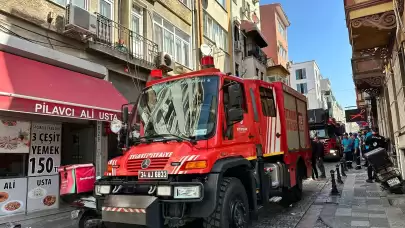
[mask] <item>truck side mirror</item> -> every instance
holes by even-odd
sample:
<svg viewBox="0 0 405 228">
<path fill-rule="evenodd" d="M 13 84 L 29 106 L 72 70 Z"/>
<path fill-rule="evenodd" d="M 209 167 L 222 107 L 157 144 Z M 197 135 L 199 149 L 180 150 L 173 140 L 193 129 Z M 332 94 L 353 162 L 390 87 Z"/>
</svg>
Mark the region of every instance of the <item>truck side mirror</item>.
<svg viewBox="0 0 405 228">
<path fill-rule="evenodd" d="M 242 89 L 241 89 L 239 84 L 238 83 L 234 83 L 234 84 L 229 85 L 228 89 L 229 99 L 229 108 L 241 108 L 242 100 Z"/>
<path fill-rule="evenodd" d="M 229 109 L 227 110 L 228 114 L 228 117 L 229 121 L 234 122 L 239 122 L 243 120 L 243 113 L 242 104 L 243 100 L 242 95 L 242 90 L 240 86 L 240 84 L 236 83 L 229 85 L 228 89 L 229 99 Z"/>
<path fill-rule="evenodd" d="M 243 109 L 241 108 L 230 108 L 228 111 L 228 117 L 229 121 L 234 122 L 239 122 L 243 120 Z"/>
<path fill-rule="evenodd" d="M 122 119 L 124 124 L 128 122 L 128 115 L 129 115 L 128 111 L 128 107 L 126 105 L 124 108 L 123 106 Z"/>
</svg>

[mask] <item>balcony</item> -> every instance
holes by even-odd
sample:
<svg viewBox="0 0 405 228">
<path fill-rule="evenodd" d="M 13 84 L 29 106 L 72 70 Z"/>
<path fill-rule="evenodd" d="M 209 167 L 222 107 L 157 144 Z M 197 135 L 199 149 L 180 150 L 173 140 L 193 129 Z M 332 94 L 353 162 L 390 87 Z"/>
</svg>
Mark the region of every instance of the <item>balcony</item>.
<svg viewBox="0 0 405 228">
<path fill-rule="evenodd" d="M 152 41 L 138 34 L 114 21 L 107 18 L 97 13 L 97 33 L 93 42 L 89 42 L 89 48 L 94 50 L 122 60 L 134 65 L 140 66 L 149 70 L 155 68 L 155 60 L 158 53 L 158 45 Z"/>
<path fill-rule="evenodd" d="M 353 79 L 357 89 L 361 92 L 365 92 L 373 96 L 379 93 L 384 81 L 385 71 L 384 71 L 387 58 L 390 54 L 388 51 L 396 32 L 396 18 L 395 9 L 402 9 L 403 1 L 397 1 L 399 6 L 395 7 L 392 0 L 344 0 L 345 12 L 350 41 L 353 51 L 352 61 Z M 396 11 L 400 14 L 403 12 Z"/>
<path fill-rule="evenodd" d="M 267 66 L 267 56 L 258 45 L 254 44 L 247 44 L 246 46 L 245 57 L 252 57 L 256 58 L 259 62 L 265 66 Z"/>
</svg>

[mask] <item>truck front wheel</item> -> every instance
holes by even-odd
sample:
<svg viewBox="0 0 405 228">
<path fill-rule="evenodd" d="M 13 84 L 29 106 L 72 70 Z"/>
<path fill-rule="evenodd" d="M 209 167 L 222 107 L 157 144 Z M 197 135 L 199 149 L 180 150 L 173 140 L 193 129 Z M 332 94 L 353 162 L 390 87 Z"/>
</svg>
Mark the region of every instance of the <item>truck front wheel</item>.
<svg viewBox="0 0 405 228">
<path fill-rule="evenodd" d="M 215 210 L 208 218 L 204 218 L 203 223 L 203 228 L 247 228 L 249 221 L 249 205 L 247 196 L 246 191 L 240 180 L 236 178 L 232 177 L 225 177 L 222 181 L 220 188 L 219 199 L 218 197 L 217 205 Z"/>
</svg>

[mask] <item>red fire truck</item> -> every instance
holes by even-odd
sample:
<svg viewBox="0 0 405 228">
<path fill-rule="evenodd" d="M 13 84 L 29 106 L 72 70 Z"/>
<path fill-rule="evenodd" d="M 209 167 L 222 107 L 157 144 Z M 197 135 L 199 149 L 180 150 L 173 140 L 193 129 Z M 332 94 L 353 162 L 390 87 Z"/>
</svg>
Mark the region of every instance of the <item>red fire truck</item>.
<svg viewBox="0 0 405 228">
<path fill-rule="evenodd" d="M 311 154 L 307 114 L 306 97 L 281 82 L 269 83 L 259 80 L 243 79 L 225 74 L 214 68 L 208 68 L 177 76 L 158 79 L 149 82 L 128 117 L 128 108 L 123 108 L 123 127 L 120 131 L 124 136 L 126 149 L 121 156 L 110 160 L 104 176 L 96 182 L 95 191 L 98 207 L 101 211 L 103 224 L 107 227 L 130 227 L 137 225 L 158 228 L 166 225 L 177 227 L 196 220 L 205 227 L 218 228 L 238 227 L 245 228 L 251 219 L 257 219 L 259 209 L 267 206 L 274 202 L 299 201 L 302 196 L 303 180 L 311 175 Z M 204 63 L 213 63 L 212 57 L 206 55 Z M 112 125 L 117 132 L 120 128 L 116 120 Z M 160 75 L 159 70 L 154 70 L 152 76 Z"/>
<path fill-rule="evenodd" d="M 328 111 L 321 109 L 314 109 L 312 110 L 308 110 L 309 122 L 310 138 L 312 139 L 316 136 L 324 146 L 324 155 L 325 159 L 340 159 L 343 155 L 343 153 L 339 137 L 341 135 L 340 126 L 333 118 L 329 118 Z"/>
</svg>

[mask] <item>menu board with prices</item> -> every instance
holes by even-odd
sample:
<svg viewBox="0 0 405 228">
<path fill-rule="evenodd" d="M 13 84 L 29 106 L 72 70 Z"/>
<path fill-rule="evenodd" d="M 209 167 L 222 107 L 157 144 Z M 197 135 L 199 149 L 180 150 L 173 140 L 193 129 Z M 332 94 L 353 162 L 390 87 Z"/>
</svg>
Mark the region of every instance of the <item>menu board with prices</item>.
<svg viewBox="0 0 405 228">
<path fill-rule="evenodd" d="M 29 177 L 28 180 L 28 184 L 27 205 L 27 212 L 32 212 L 58 208 L 59 204 L 59 175 L 55 175 L 51 176 Z"/>
<path fill-rule="evenodd" d="M 60 166 L 61 156 L 61 143 L 62 137 L 61 124 L 39 123 L 33 122 L 31 132 L 31 145 L 29 157 L 28 170 L 28 176 L 36 176 L 53 175 L 58 174 L 58 167 Z"/>
<path fill-rule="evenodd" d="M 12 179 L 0 179 L 0 216 L 10 215 L 17 214 L 25 213 L 26 209 L 26 204 L 25 206 L 26 201 L 27 193 L 26 195 L 27 187 L 27 178 L 16 178 Z"/>
</svg>

